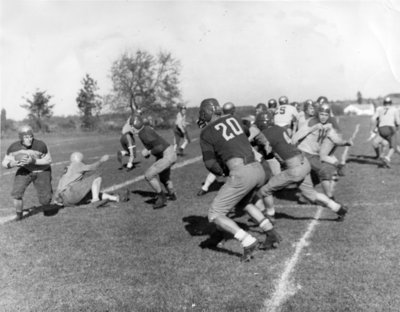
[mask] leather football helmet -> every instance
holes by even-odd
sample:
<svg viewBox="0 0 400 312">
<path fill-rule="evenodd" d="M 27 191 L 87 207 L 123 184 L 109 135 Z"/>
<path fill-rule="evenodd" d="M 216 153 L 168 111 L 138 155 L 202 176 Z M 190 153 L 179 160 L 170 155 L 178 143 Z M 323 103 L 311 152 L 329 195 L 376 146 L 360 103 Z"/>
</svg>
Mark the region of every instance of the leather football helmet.
<svg viewBox="0 0 400 312">
<path fill-rule="evenodd" d="M 18 130 L 18 135 L 20 140 L 22 140 L 24 135 L 31 135 L 33 138 L 33 130 L 31 126 L 27 125 L 22 125 Z"/>
<path fill-rule="evenodd" d="M 218 102 L 215 98 L 209 98 L 203 100 L 200 105 L 199 114 L 199 120 L 206 123 L 210 122 L 211 119 L 213 115 L 221 115 L 221 108 Z"/>
<path fill-rule="evenodd" d="M 328 113 L 330 116 L 331 112 L 331 108 L 329 104 L 328 103 L 324 103 L 322 104 L 321 104 L 319 109 L 318 111 L 319 113 L 323 112 L 324 113 Z"/>
<path fill-rule="evenodd" d="M 270 99 L 268 102 L 268 109 L 276 109 L 278 105 L 276 100 L 274 99 Z"/>
<path fill-rule="evenodd" d="M 223 114 L 227 114 L 234 115 L 235 111 L 235 106 L 232 102 L 228 102 L 224 104 L 222 108 L 222 112 Z"/>
<path fill-rule="evenodd" d="M 256 106 L 256 110 L 262 112 L 266 112 L 267 110 L 268 109 L 266 104 L 262 103 L 258 103 Z"/>
<path fill-rule="evenodd" d="M 279 103 L 279 105 L 287 105 L 289 102 L 288 98 L 285 96 L 281 96 L 278 101 Z"/>
<path fill-rule="evenodd" d="M 315 101 L 321 105 L 324 103 L 328 103 L 328 101 L 327 97 L 323 96 L 319 96 L 321 97 L 318 97 L 317 101 Z"/>
<path fill-rule="evenodd" d="M 257 114 L 255 122 L 256 126 L 261 130 L 269 127 L 273 125 L 274 125 L 274 115 L 272 111 L 268 110 L 267 112 Z"/>
<path fill-rule="evenodd" d="M 84 157 L 82 153 L 80 152 L 73 152 L 70 156 L 70 161 L 73 162 L 80 162 L 82 161 Z"/>
<path fill-rule="evenodd" d="M 391 105 L 392 103 L 392 99 L 389 97 L 385 97 L 383 101 L 383 105 Z"/>
<path fill-rule="evenodd" d="M 133 114 L 130 119 L 130 125 L 137 130 L 139 130 L 143 128 L 144 126 L 144 122 L 143 118 L 139 115 L 135 114 Z"/>
</svg>

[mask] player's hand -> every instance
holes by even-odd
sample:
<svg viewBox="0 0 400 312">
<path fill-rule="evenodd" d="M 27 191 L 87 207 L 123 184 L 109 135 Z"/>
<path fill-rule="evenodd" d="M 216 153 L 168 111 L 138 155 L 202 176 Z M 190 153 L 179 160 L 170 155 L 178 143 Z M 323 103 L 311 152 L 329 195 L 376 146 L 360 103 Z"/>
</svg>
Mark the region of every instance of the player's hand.
<svg viewBox="0 0 400 312">
<path fill-rule="evenodd" d="M 322 123 L 318 123 L 312 127 L 312 132 L 317 131 L 324 129 L 324 125 L 320 124 Z"/>
<path fill-rule="evenodd" d="M 141 152 L 142 156 L 145 158 L 149 158 L 150 156 L 150 151 L 146 149 L 143 149 Z"/>
<path fill-rule="evenodd" d="M 35 163 L 35 159 L 31 156 L 29 155 L 25 155 L 19 162 L 20 166 L 28 165 L 29 164 L 33 164 Z"/>
<path fill-rule="evenodd" d="M 105 162 L 109 160 L 109 155 L 104 155 L 100 158 L 100 162 Z"/>
</svg>

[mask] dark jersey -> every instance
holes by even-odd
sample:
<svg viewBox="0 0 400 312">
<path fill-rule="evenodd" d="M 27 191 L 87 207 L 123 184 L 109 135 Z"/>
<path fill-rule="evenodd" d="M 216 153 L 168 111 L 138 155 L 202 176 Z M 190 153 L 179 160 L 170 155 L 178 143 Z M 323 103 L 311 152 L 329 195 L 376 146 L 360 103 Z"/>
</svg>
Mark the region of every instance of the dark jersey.
<svg viewBox="0 0 400 312">
<path fill-rule="evenodd" d="M 295 146 L 291 144 L 291 140 L 285 128 L 278 126 L 274 125 L 262 130 L 262 132 L 267 139 L 271 146 L 272 151 L 277 158 L 284 161 L 293 157 L 301 153 Z"/>
<path fill-rule="evenodd" d="M 217 175 L 222 175 L 223 171 L 222 167 L 230 158 L 243 158 L 245 161 L 248 160 L 254 159 L 254 155 L 252 149 L 241 123 L 237 118 L 231 115 L 226 115 L 216 120 L 205 127 L 202 131 L 200 137 L 200 143 L 203 156 L 203 160 L 208 170 Z"/>
<path fill-rule="evenodd" d="M 14 156 L 18 154 L 26 154 L 31 156 L 32 158 L 39 159 L 43 158 L 48 153 L 48 149 L 46 144 L 42 141 L 35 139 L 33 139 L 31 147 L 27 147 L 20 142 L 22 141 L 17 141 L 11 144 L 7 150 L 7 155 Z M 44 170 L 51 165 L 43 165 L 29 164 L 23 167 L 30 170 Z"/>
<path fill-rule="evenodd" d="M 167 141 L 163 138 L 151 127 L 146 125 L 139 131 L 138 135 L 143 144 L 145 148 L 151 152 L 154 156 L 158 157 L 162 156 L 163 151 L 170 145 Z"/>
</svg>

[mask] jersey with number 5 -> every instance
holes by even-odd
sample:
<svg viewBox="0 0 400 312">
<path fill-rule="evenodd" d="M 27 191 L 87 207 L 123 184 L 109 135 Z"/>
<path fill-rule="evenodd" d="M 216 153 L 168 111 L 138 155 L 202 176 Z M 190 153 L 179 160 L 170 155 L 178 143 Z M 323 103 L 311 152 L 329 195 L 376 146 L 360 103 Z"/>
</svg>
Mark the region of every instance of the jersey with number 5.
<svg viewBox="0 0 400 312">
<path fill-rule="evenodd" d="M 200 137 L 200 143 L 203 155 L 203 160 L 206 161 L 211 158 L 216 158 L 221 160 L 225 163 L 229 159 L 236 157 L 247 159 L 254 157 L 252 149 L 241 123 L 237 118 L 231 115 L 226 115 L 216 120 L 205 127 L 202 131 Z"/>
<path fill-rule="evenodd" d="M 297 110 L 294 106 L 290 105 L 280 105 L 275 113 L 274 120 L 275 125 L 281 126 L 282 127 L 286 127 L 291 125 L 293 121 L 295 121 L 299 119 L 299 114 Z"/>
</svg>

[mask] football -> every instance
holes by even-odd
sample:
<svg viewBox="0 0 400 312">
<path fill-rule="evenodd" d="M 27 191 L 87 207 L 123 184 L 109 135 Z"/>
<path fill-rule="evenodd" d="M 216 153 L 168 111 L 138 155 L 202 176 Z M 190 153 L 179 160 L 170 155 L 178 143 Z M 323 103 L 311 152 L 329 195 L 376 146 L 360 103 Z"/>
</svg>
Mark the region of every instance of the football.
<svg viewBox="0 0 400 312">
<path fill-rule="evenodd" d="M 27 154 L 23 153 L 19 153 L 15 155 L 14 154 L 14 158 L 17 162 L 21 162 L 30 163 L 32 162 L 32 157 Z"/>
</svg>

